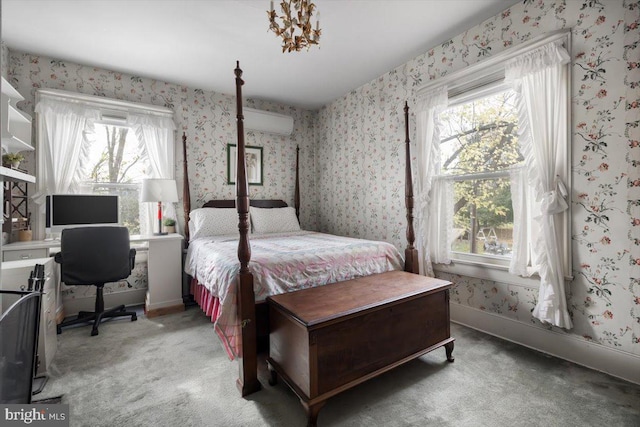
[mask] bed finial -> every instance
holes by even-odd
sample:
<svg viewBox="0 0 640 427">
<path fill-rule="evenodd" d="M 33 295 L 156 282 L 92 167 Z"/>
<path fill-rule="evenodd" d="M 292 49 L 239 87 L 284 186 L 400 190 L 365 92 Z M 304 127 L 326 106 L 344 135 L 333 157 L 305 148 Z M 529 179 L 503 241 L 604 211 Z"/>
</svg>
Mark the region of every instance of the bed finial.
<svg viewBox="0 0 640 427">
<path fill-rule="evenodd" d="M 242 74 L 242 69 L 241 69 L 239 64 L 239 60 L 237 60 L 236 63 L 236 67 L 234 71 L 236 78 L 241 78 Z M 243 81 L 242 83 L 244 83 Z"/>
<path fill-rule="evenodd" d="M 405 149 L 406 155 L 405 162 L 405 200 L 407 223 L 406 235 L 408 244 L 405 250 L 405 271 L 411 272 L 419 274 L 419 263 L 418 252 L 414 245 L 415 239 L 414 225 L 413 224 L 414 218 L 413 214 L 414 204 L 414 199 L 412 179 L 411 160 L 411 152 L 409 132 L 409 109 L 408 102 L 405 101 L 404 111 L 405 127 Z"/>
</svg>

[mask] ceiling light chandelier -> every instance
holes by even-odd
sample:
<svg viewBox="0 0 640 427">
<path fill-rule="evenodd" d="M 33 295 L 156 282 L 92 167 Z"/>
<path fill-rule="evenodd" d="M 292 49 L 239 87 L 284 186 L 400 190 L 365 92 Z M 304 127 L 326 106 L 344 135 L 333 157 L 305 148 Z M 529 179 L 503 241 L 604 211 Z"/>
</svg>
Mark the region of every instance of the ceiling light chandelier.
<svg viewBox="0 0 640 427">
<path fill-rule="evenodd" d="M 276 35 L 282 37 L 283 41 L 282 48 L 284 52 L 300 51 L 304 48 L 309 49 L 311 45 L 318 45 L 321 33 L 319 25 L 319 12 L 316 13 L 316 25 L 314 30 L 312 27 L 312 23 L 311 19 L 317 6 L 311 1 L 307 0 L 285 0 L 281 1 L 280 6 L 283 14 L 278 16 L 274 8 L 274 0 L 270 1 L 270 9 L 267 13 L 269 18 L 270 25 L 269 29 L 273 31 Z M 279 18 L 281 26 L 276 20 Z"/>
</svg>

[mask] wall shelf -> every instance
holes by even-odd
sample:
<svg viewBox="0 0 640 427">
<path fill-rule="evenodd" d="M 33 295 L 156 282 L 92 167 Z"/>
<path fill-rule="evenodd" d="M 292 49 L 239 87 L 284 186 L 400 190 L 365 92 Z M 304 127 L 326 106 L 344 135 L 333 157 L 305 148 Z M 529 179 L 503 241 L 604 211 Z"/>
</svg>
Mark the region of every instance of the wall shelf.
<svg viewBox="0 0 640 427">
<path fill-rule="evenodd" d="M 22 111 L 17 107 L 17 103 L 25 99 L 3 76 L 1 83 L 1 100 L 0 117 L 2 122 L 1 135 L 1 143 L 3 152 L 12 153 L 23 151 L 32 151 L 34 148 L 31 143 L 32 132 L 31 117 Z"/>
<path fill-rule="evenodd" d="M 35 176 L 10 167 L 0 166 L 0 180 L 3 190 L 3 201 L 0 205 L 0 222 L 2 226 L 2 239 L 0 239 L 0 250 L 3 244 L 28 226 L 28 220 L 29 216 L 27 191 L 28 185 L 36 182 Z M 17 103 L 25 99 L 4 77 L 0 81 L 0 138 L 2 154 L 34 150 L 32 143 L 32 124 L 30 116 L 18 109 Z M 47 311 L 53 313 L 53 321 L 49 318 L 43 317 L 43 322 L 53 325 L 53 336 L 55 340 L 55 322 L 56 307 L 54 303 L 52 310 Z M 6 280 L 2 278 L 2 272 L 0 269 L 0 287 L 13 279 Z M 41 306 L 46 309 L 44 302 Z M 45 335 L 41 333 L 41 340 Z"/>
<path fill-rule="evenodd" d="M 0 166 L 0 177 L 5 181 L 15 181 L 31 183 L 35 183 L 35 176 L 13 169 L 2 166 Z"/>
</svg>

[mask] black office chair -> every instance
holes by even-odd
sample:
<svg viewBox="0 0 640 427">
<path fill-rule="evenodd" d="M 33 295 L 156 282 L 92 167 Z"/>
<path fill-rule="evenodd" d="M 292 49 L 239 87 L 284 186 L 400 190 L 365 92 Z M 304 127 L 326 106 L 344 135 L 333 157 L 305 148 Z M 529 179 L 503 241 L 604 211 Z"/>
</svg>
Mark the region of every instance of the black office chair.
<svg viewBox="0 0 640 427">
<path fill-rule="evenodd" d="M 137 320 L 137 313 L 125 311 L 125 306 L 121 305 L 107 310 L 104 309 L 103 288 L 105 283 L 114 282 L 125 279 L 130 276 L 135 260 L 136 250 L 130 247 L 129 234 L 126 227 L 105 226 L 107 227 L 90 227 L 72 228 L 63 230 L 61 237 L 61 251 L 55 257 L 55 261 L 61 265 L 61 281 L 68 285 L 92 285 L 97 287 L 94 312 L 79 312 L 77 318 L 63 322 L 56 328 L 59 335 L 62 327 L 93 321 L 92 336 L 98 335 L 98 327 L 102 319 L 124 316 L 131 316 L 131 321 Z"/>
</svg>

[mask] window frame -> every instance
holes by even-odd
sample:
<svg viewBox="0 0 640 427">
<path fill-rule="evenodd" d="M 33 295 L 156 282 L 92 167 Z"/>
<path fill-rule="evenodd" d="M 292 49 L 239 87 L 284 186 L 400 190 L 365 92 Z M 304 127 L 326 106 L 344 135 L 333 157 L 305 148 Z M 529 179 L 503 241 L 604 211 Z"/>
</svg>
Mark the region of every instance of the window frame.
<svg viewBox="0 0 640 427">
<path fill-rule="evenodd" d="M 504 82 L 505 64 L 510 60 L 554 41 L 561 41 L 565 49 L 571 54 L 571 29 L 562 29 L 539 36 L 498 53 L 486 59 L 431 81 L 419 88 L 416 93 L 416 98 L 442 87 L 447 87 L 450 106 L 488 95 L 502 86 L 508 86 Z M 443 272 L 528 286 L 538 287 L 540 282 L 529 277 L 521 277 L 508 273 L 509 260 L 505 259 L 506 263 L 500 262 L 488 262 L 491 256 L 471 254 L 474 259 L 465 256 L 451 257 L 451 264 L 433 264 L 434 271 Z M 571 169 L 572 149 L 571 97 L 572 87 L 571 61 L 566 66 L 568 71 L 567 76 L 567 124 L 566 128 L 567 136 L 566 154 L 562 167 L 561 178 L 565 185 L 570 196 L 572 193 Z M 572 204 L 569 198 L 567 209 L 562 213 L 561 230 L 558 234 L 561 238 L 561 250 L 566 281 L 572 280 L 572 247 L 571 230 Z"/>
<path fill-rule="evenodd" d="M 504 76 L 502 79 L 488 83 L 481 87 L 473 88 L 465 92 L 460 93 L 449 99 L 447 109 L 488 97 L 497 93 L 511 89 L 508 85 L 504 83 Z M 508 268 L 510 259 L 508 258 L 481 253 L 473 253 L 459 252 L 451 250 L 450 253 L 452 262 L 465 262 L 469 263 Z M 522 164 L 517 166 L 503 169 L 496 171 L 475 172 L 466 174 L 435 174 L 433 179 L 437 179 L 455 182 L 462 182 L 474 180 L 485 180 L 497 178 L 505 178 L 509 179 L 509 171 L 522 168 Z"/>
<path fill-rule="evenodd" d="M 166 107 L 109 98 L 55 89 L 37 89 L 35 96 L 35 105 L 37 105 L 43 97 L 64 101 L 100 111 L 100 120 L 95 123 L 119 126 L 127 126 L 127 118 L 129 114 L 143 115 L 155 117 L 162 117 L 174 119 L 174 111 Z M 45 170 L 42 147 L 45 142 L 43 137 L 45 133 L 43 120 L 39 113 L 35 113 L 36 123 L 36 153 L 35 157 L 36 165 L 36 179 L 45 176 Z M 41 212 L 34 207 L 40 205 L 34 204 L 33 228 L 37 238 L 42 239 L 45 235 L 45 224 L 44 211 Z M 167 153 L 172 172 L 175 174 L 175 145 Z M 39 187 L 36 183 L 36 192 Z"/>
</svg>

